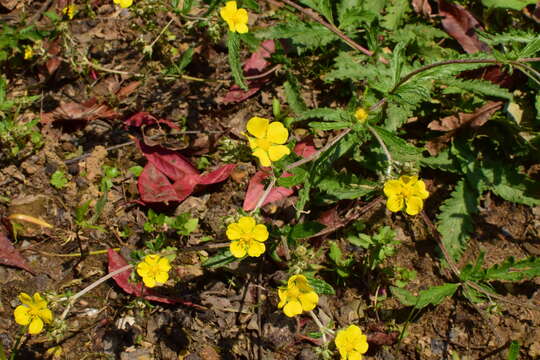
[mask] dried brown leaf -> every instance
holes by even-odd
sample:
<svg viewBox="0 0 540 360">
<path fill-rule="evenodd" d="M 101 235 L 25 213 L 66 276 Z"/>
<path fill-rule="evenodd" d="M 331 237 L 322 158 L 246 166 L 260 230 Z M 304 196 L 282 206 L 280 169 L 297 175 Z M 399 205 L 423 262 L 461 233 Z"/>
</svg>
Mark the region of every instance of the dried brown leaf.
<svg viewBox="0 0 540 360">
<path fill-rule="evenodd" d="M 82 121 L 90 121 L 98 119 L 110 119 L 118 116 L 119 115 L 106 104 L 97 104 L 95 98 L 94 98 L 82 104 L 73 102 L 67 103 L 61 103 L 61 105 L 51 112 L 42 114 L 41 119 L 41 124 L 46 124 L 52 122 L 61 120 Z"/>
<path fill-rule="evenodd" d="M 421 14 L 428 17 L 432 14 L 432 10 L 431 5 L 430 5 L 428 0 L 412 0 L 412 6 L 416 13 Z"/>
<path fill-rule="evenodd" d="M 458 41 L 464 50 L 468 53 L 475 53 L 479 51 L 489 52 L 489 47 L 484 43 L 479 40 L 475 32 L 475 29 L 482 29 L 480 24 L 473 15 L 462 6 L 458 4 L 451 3 L 444 0 L 438 0 L 439 10 L 439 15 L 443 17 L 441 21 L 443 27 L 448 34 Z"/>
</svg>

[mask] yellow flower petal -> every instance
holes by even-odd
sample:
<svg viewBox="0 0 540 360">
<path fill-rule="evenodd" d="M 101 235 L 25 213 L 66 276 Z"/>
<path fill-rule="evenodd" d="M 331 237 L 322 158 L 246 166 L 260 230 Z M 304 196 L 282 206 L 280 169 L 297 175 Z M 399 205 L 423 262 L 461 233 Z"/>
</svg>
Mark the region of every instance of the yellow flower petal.
<svg viewBox="0 0 540 360">
<path fill-rule="evenodd" d="M 269 120 L 259 117 L 252 117 L 248 122 L 246 126 L 248 132 L 257 138 L 261 139 L 266 137 L 269 124 Z"/>
<path fill-rule="evenodd" d="M 402 189 L 402 183 L 398 180 L 389 180 L 385 182 L 384 187 L 384 192 L 387 197 L 391 197 L 401 193 Z"/>
<path fill-rule="evenodd" d="M 397 212 L 402 210 L 404 204 L 404 200 L 402 196 L 398 195 L 396 196 L 390 196 L 387 200 L 387 204 L 386 202 L 387 209 L 393 212 Z"/>
<path fill-rule="evenodd" d="M 248 255 L 252 257 L 258 257 L 264 253 L 265 251 L 265 245 L 264 243 L 253 240 L 249 242 L 248 251 Z"/>
<path fill-rule="evenodd" d="M 237 223 L 231 223 L 233 224 L 229 224 L 226 231 L 226 235 L 229 240 L 235 240 L 240 239 L 243 235 L 242 229 L 240 227 Z"/>
<path fill-rule="evenodd" d="M 48 323 L 52 322 L 53 318 L 53 315 L 51 310 L 47 308 L 39 310 L 38 315 L 44 322 Z"/>
<path fill-rule="evenodd" d="M 141 279 L 143 279 L 144 284 L 146 287 L 151 288 L 156 286 L 156 280 L 151 276 L 145 276 Z"/>
<path fill-rule="evenodd" d="M 359 344 L 357 345 L 355 349 L 362 354 L 367 352 L 369 346 L 367 340 L 367 336 L 365 335 L 361 335 L 360 338 Z"/>
<path fill-rule="evenodd" d="M 421 180 L 418 180 L 413 186 L 414 194 L 422 199 L 426 199 L 429 197 L 429 193 L 426 189 L 425 183 Z"/>
<path fill-rule="evenodd" d="M 283 145 L 274 145 L 269 147 L 268 152 L 269 157 L 271 161 L 277 161 L 281 159 L 283 157 L 289 154 L 290 154 L 290 150 L 287 146 Z"/>
<path fill-rule="evenodd" d="M 309 292 L 300 294 L 299 297 L 300 303 L 301 301 L 302 309 L 305 311 L 309 311 L 313 310 L 316 306 L 318 302 L 319 298 L 317 294 L 313 291 Z"/>
<path fill-rule="evenodd" d="M 278 308 L 282 308 L 285 304 L 287 299 L 287 289 L 283 288 L 278 288 L 278 295 L 280 299 L 280 301 L 278 305 Z"/>
<path fill-rule="evenodd" d="M 273 122 L 268 125 L 267 133 L 267 137 L 269 141 L 275 144 L 283 144 L 287 141 L 288 137 L 288 131 L 281 122 Z"/>
<path fill-rule="evenodd" d="M 251 149 L 252 150 L 256 149 L 258 146 L 259 148 L 257 139 L 246 135 L 246 136 L 248 139 L 249 145 Z"/>
<path fill-rule="evenodd" d="M 18 297 L 21 302 L 22 303 L 28 305 L 33 305 L 33 300 L 31 296 L 26 293 L 20 293 Z"/>
<path fill-rule="evenodd" d="M 14 315 L 15 321 L 16 323 L 24 326 L 29 324 L 31 319 L 28 313 L 29 312 L 29 308 L 27 306 L 23 305 L 18 305 L 14 311 Z"/>
<path fill-rule="evenodd" d="M 259 159 L 261 166 L 266 167 L 267 167 L 271 166 L 271 162 L 269 156 L 267 152 L 260 148 L 253 150 L 253 155 Z"/>
<path fill-rule="evenodd" d="M 250 234 L 256 226 L 256 222 L 254 218 L 249 216 L 244 216 L 239 219 L 238 224 L 244 234 Z"/>
<path fill-rule="evenodd" d="M 155 280 L 156 282 L 162 284 L 166 283 L 169 277 L 168 272 L 160 272 L 156 275 Z"/>
<path fill-rule="evenodd" d="M 354 351 L 348 352 L 348 355 L 347 360 L 362 360 L 362 356 L 363 357 L 361 353 L 353 350 Z"/>
<path fill-rule="evenodd" d="M 247 25 L 242 23 L 243 24 L 236 24 L 236 26 L 235 28 L 238 33 L 243 34 L 248 33 L 249 30 Z"/>
<path fill-rule="evenodd" d="M 230 250 L 233 256 L 237 258 L 241 258 L 245 257 L 247 252 L 245 244 L 245 242 L 240 240 L 236 240 L 238 241 L 232 241 L 230 245 Z"/>
<path fill-rule="evenodd" d="M 167 272 L 172 268 L 168 259 L 163 257 L 163 258 L 160 259 L 157 265 L 160 272 Z"/>
<path fill-rule="evenodd" d="M 290 301 L 284 306 L 283 310 L 286 316 L 291 317 L 293 317 L 302 313 L 302 306 L 300 302 L 298 301 Z"/>
<path fill-rule="evenodd" d="M 264 224 L 257 224 L 252 231 L 252 235 L 254 239 L 258 241 L 263 242 L 267 240 L 269 236 L 268 230 Z"/>
<path fill-rule="evenodd" d="M 146 262 L 142 262 L 138 264 L 137 265 L 137 274 L 142 277 L 148 276 L 150 271 L 150 267 Z"/>
<path fill-rule="evenodd" d="M 158 262 L 160 258 L 160 256 L 156 254 L 152 254 L 150 255 L 146 255 L 144 259 L 144 262 L 151 266 L 157 265 Z"/>
<path fill-rule="evenodd" d="M 407 198 L 406 203 L 406 213 L 410 215 L 416 215 L 422 210 L 423 206 L 423 201 L 420 197 L 414 196 L 412 196 Z"/>
<path fill-rule="evenodd" d="M 37 317 L 33 317 L 31 322 L 30 323 L 28 330 L 30 334 L 37 334 L 41 332 L 43 328 L 44 324 L 40 317 L 35 316 Z"/>
</svg>

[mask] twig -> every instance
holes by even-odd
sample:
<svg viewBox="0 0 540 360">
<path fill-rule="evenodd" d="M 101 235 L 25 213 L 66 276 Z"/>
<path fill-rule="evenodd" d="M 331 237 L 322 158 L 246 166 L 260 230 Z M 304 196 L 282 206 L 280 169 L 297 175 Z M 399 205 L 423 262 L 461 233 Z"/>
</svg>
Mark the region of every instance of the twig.
<svg viewBox="0 0 540 360">
<path fill-rule="evenodd" d="M 275 176 L 272 176 L 272 179 L 270 183 L 269 183 L 260 199 L 258 201 L 255 207 L 251 212 L 251 214 L 255 213 L 264 203 L 264 202 L 270 193 L 275 184 L 277 179 L 276 178 Z"/>
<path fill-rule="evenodd" d="M 379 143 L 384 152 L 387 159 L 388 164 L 387 171 L 386 175 L 389 176 L 391 173 L 392 168 L 394 161 L 389 151 L 384 142 L 380 136 L 374 128 L 368 124 L 366 124 L 367 129 L 369 130 Z"/>
<path fill-rule="evenodd" d="M 128 264 L 104 276 L 77 293 L 71 298 L 60 318 L 60 320 L 64 320 L 68 313 L 71 307 L 77 299 L 109 279 L 119 274 L 132 268 L 133 266 L 132 264 Z"/>
</svg>

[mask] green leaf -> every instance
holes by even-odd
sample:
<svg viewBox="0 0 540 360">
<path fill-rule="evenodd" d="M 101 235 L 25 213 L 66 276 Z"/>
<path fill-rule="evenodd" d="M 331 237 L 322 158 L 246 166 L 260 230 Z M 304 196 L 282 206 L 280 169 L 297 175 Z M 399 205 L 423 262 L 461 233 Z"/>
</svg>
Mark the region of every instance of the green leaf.
<svg viewBox="0 0 540 360">
<path fill-rule="evenodd" d="M 332 82 L 338 80 L 343 80 L 358 81 L 366 79 L 369 75 L 371 77 L 375 75 L 375 67 L 366 67 L 363 62 L 367 60 L 367 56 L 353 53 L 341 51 L 334 60 L 335 62 L 332 70 L 325 75 L 324 78 L 325 82 Z"/>
<path fill-rule="evenodd" d="M 450 150 L 446 149 L 440 152 L 437 156 L 425 157 L 420 160 L 420 165 L 429 167 L 433 169 L 437 169 L 449 172 L 458 173 L 458 167 L 456 164 L 455 158 L 450 155 Z"/>
<path fill-rule="evenodd" d="M 518 342 L 516 341 L 512 341 L 509 347 L 507 359 L 510 360 L 518 360 L 520 346 Z"/>
<path fill-rule="evenodd" d="M 439 286 L 435 286 L 425 290 L 420 291 L 418 296 L 415 296 L 407 290 L 391 286 L 390 288 L 393 295 L 403 304 L 407 306 L 413 306 L 417 309 L 422 309 L 429 305 L 439 305 L 444 299 L 453 295 L 460 285 L 459 283 L 447 283 Z"/>
<path fill-rule="evenodd" d="M 502 8 L 517 10 L 521 10 L 527 6 L 527 5 L 534 4 L 538 1 L 535 0 L 482 0 L 482 4 L 487 7 Z"/>
<path fill-rule="evenodd" d="M 298 225 L 293 226 L 289 235 L 293 239 L 299 239 L 308 238 L 316 234 L 325 228 L 325 226 L 317 222 L 307 221 L 306 222 L 297 224 Z"/>
<path fill-rule="evenodd" d="M 423 157 L 422 156 L 423 149 L 413 146 L 403 139 L 384 129 L 376 126 L 371 126 L 378 134 L 387 147 L 392 156 L 394 160 L 401 162 L 412 162 L 419 163 Z"/>
<path fill-rule="evenodd" d="M 228 54 L 228 59 L 232 74 L 236 84 L 244 90 L 248 89 L 244 76 L 242 67 L 240 59 L 240 42 L 238 34 L 234 32 L 229 32 L 227 40 Z"/>
<path fill-rule="evenodd" d="M 263 39 L 290 39 L 294 45 L 298 45 L 298 51 L 301 55 L 305 50 L 310 50 L 325 46 L 331 42 L 339 39 L 336 35 L 325 27 L 317 23 L 311 22 L 303 22 L 295 20 L 289 21 L 272 26 L 257 32 L 256 37 Z"/>
<path fill-rule="evenodd" d="M 477 207 L 478 195 L 474 190 L 470 188 L 464 180 L 460 180 L 451 195 L 451 197 L 444 201 L 440 208 L 441 211 L 437 218 L 438 220 L 437 229 L 441 235 L 441 239 L 446 248 L 454 260 L 458 260 L 461 254 L 466 247 L 469 235 L 474 230 L 472 216 L 478 211 Z"/>
<path fill-rule="evenodd" d="M 231 263 L 238 259 L 232 255 L 229 249 L 226 249 L 209 258 L 205 261 L 202 264 L 202 266 L 210 268 L 217 268 L 225 266 L 230 263 Z"/>
<path fill-rule="evenodd" d="M 335 295 L 335 291 L 333 287 L 328 283 L 325 281 L 321 279 L 315 278 L 309 275 L 305 275 L 309 283 L 317 294 L 326 295 Z"/>
<path fill-rule="evenodd" d="M 354 121 L 354 116 L 349 112 L 345 110 L 341 109 L 335 109 L 322 107 L 314 109 L 306 110 L 298 116 L 296 120 L 300 121 L 308 119 L 317 118 L 323 119 L 327 121 L 344 122 L 350 122 Z"/>
<path fill-rule="evenodd" d="M 300 86 L 297 80 L 294 76 L 290 75 L 288 80 L 284 84 L 284 89 L 286 98 L 289 105 L 293 112 L 297 114 L 301 114 L 306 111 L 307 107 L 305 103 L 300 94 Z"/>
<path fill-rule="evenodd" d="M 389 30 L 397 30 L 401 25 L 406 15 L 410 10 L 409 4 L 409 0 L 390 0 L 388 5 L 386 9 L 386 15 L 382 18 L 381 26 Z"/>
<path fill-rule="evenodd" d="M 525 279 L 531 279 L 540 276 L 540 257 L 532 257 L 522 260 L 517 261 L 512 257 L 508 257 L 502 264 L 498 264 L 488 269 L 486 269 L 482 277 L 482 280 L 487 281 L 492 281 L 496 280 L 503 281 L 519 281 Z"/>
<path fill-rule="evenodd" d="M 180 60 L 176 66 L 177 67 L 177 71 L 181 72 L 191 63 L 194 51 L 192 48 L 188 48 L 181 56 Z"/>
<path fill-rule="evenodd" d="M 321 14 L 331 23 L 333 23 L 332 8 L 332 4 L 331 6 L 330 0 L 300 0 L 301 2 Z"/>
<path fill-rule="evenodd" d="M 318 130 L 326 131 L 329 130 L 335 130 L 348 128 L 352 126 L 353 124 L 349 122 L 339 122 L 335 121 L 337 122 L 311 122 L 307 125 L 312 128 Z"/>
<path fill-rule="evenodd" d="M 292 170 L 293 175 L 291 176 L 278 178 L 277 181 L 278 186 L 282 186 L 284 187 L 291 188 L 302 183 L 307 179 L 308 175 L 309 175 L 307 171 L 301 167 L 297 167 Z"/>
<path fill-rule="evenodd" d="M 66 186 L 69 181 L 66 176 L 64 172 L 60 170 L 57 170 L 52 174 L 50 182 L 55 188 L 60 189 Z"/>
<path fill-rule="evenodd" d="M 317 183 L 319 189 L 336 198 L 336 200 L 349 199 L 355 199 L 369 194 L 377 189 L 377 183 L 365 179 L 359 180 L 356 175 L 349 173 L 339 173 L 331 172 Z"/>
<path fill-rule="evenodd" d="M 462 94 L 465 92 L 469 92 L 481 95 L 501 98 L 509 100 L 512 100 L 513 96 L 508 90 L 488 81 L 482 80 L 445 79 L 445 80 L 440 82 L 444 82 L 446 86 L 443 90 L 443 94 Z"/>
</svg>

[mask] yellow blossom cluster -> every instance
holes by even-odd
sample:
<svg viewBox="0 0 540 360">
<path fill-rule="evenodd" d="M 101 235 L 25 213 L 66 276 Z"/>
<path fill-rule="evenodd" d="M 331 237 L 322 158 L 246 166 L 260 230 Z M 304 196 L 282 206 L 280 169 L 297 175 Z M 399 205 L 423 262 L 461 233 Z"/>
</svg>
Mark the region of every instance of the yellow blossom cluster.
<svg viewBox="0 0 540 360">
<path fill-rule="evenodd" d="M 247 25 L 248 21 L 248 14 L 246 10 L 242 8 L 237 8 L 237 4 L 236 1 L 228 1 L 225 6 L 220 9 L 220 13 L 221 17 L 225 20 L 231 32 L 237 32 L 241 34 L 247 33 L 249 29 Z"/>
<path fill-rule="evenodd" d="M 423 202 L 429 195 L 428 191 L 426 190 L 425 183 L 416 176 L 411 176 L 403 175 L 397 180 L 388 180 L 384 185 L 384 192 L 388 199 L 386 205 L 389 210 L 393 212 L 401 211 L 405 207 L 406 214 L 413 215 L 419 214 L 423 207 Z"/>
<path fill-rule="evenodd" d="M 279 160 L 286 155 L 290 154 L 290 150 L 287 146 L 283 145 L 287 140 L 289 135 L 288 131 L 281 122 L 271 122 L 267 119 L 259 117 L 252 117 L 247 124 L 247 130 L 253 137 L 247 135 L 250 147 L 253 151 L 253 155 L 259 159 L 261 166 L 267 167 L 272 165 L 271 163 Z"/>
<path fill-rule="evenodd" d="M 249 216 L 245 216 L 240 218 L 238 222 L 228 225 L 226 233 L 227 237 L 231 240 L 230 250 L 233 255 L 238 258 L 242 258 L 246 256 L 246 254 L 252 257 L 257 257 L 261 255 L 265 252 L 265 246 L 264 242 L 268 239 L 269 234 L 265 224 L 257 224 L 254 218 Z"/>
<path fill-rule="evenodd" d="M 169 275 L 168 273 L 171 268 L 171 266 L 168 259 L 156 254 L 146 255 L 143 260 L 143 261 L 138 264 L 136 270 L 138 275 L 142 277 L 144 285 L 150 288 L 160 285 L 168 281 Z"/>
<path fill-rule="evenodd" d="M 14 311 L 14 316 L 16 323 L 24 326 L 28 326 L 28 332 L 31 334 L 39 334 L 43 329 L 45 323 L 51 323 L 53 319 L 52 311 L 48 307 L 48 303 L 39 293 L 35 293 L 32 297 L 24 292 L 19 295 L 19 299 L 23 305 L 18 305 Z"/>
<path fill-rule="evenodd" d="M 335 343 L 338 350 L 340 354 L 341 360 L 361 360 L 364 353 L 366 353 L 368 349 L 367 336 L 363 334 L 361 329 L 355 325 L 351 325 L 345 329 L 338 331 L 335 339 Z"/>
</svg>

